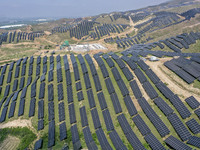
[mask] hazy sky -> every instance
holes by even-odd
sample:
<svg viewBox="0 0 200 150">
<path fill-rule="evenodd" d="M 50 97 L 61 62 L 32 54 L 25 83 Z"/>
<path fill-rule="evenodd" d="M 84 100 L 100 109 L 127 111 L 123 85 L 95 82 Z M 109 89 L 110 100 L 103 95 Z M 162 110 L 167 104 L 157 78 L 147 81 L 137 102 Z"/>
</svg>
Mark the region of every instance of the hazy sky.
<svg viewBox="0 0 200 150">
<path fill-rule="evenodd" d="M 120 11 L 131 10 L 141 8 L 147 6 L 158 4 L 168 1 L 169 0 L 0 0 L 0 17 L 70 17 L 89 16 L 116 11 Z"/>
</svg>

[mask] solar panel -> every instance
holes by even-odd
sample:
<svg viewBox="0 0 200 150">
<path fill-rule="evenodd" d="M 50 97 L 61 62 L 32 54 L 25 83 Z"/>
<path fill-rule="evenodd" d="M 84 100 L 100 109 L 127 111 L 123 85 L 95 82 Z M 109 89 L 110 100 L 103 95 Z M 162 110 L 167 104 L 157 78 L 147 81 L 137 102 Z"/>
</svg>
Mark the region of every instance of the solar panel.
<svg viewBox="0 0 200 150">
<path fill-rule="evenodd" d="M 117 58 L 119 59 L 115 59 L 116 62 L 121 69 L 122 69 L 126 66 L 124 62 L 123 62 L 121 58 Z M 112 54 L 112 56 L 113 56 L 113 55 Z"/>
<path fill-rule="evenodd" d="M 14 66 L 15 62 L 13 61 L 14 62 L 10 63 L 9 71 L 13 71 Z"/>
<path fill-rule="evenodd" d="M 134 72 L 137 77 L 141 83 L 143 83 L 147 81 L 147 79 L 142 71 L 138 68 L 134 70 Z"/>
<path fill-rule="evenodd" d="M 45 82 L 42 82 L 40 85 L 39 98 L 39 99 L 43 99 L 45 95 Z"/>
<path fill-rule="evenodd" d="M 55 145 L 55 121 L 54 120 L 50 122 L 49 121 L 48 135 L 48 148 L 49 148 Z"/>
<path fill-rule="evenodd" d="M 16 101 L 13 101 L 11 104 L 8 117 L 9 118 L 13 117 L 14 115 L 16 103 Z"/>
<path fill-rule="evenodd" d="M 24 114 L 25 100 L 23 97 L 20 101 L 18 113 L 18 117 L 23 115 Z"/>
<path fill-rule="evenodd" d="M 77 63 L 76 63 L 72 65 L 74 66 L 73 67 L 75 80 L 76 81 L 80 80 L 79 70 L 78 69 Z"/>
<path fill-rule="evenodd" d="M 151 131 L 144 121 L 139 114 L 137 115 L 134 117 L 133 116 L 133 121 L 143 136 L 147 135 L 147 134 L 151 133 Z"/>
<path fill-rule="evenodd" d="M 40 74 L 40 65 L 41 64 L 37 65 L 36 70 L 36 76 L 39 76 Z"/>
<path fill-rule="evenodd" d="M 91 84 L 88 73 L 86 73 L 85 75 L 84 73 L 84 78 L 86 89 L 87 89 L 91 88 Z"/>
<path fill-rule="evenodd" d="M 151 84 L 147 81 L 142 84 L 142 85 L 145 90 L 147 94 L 151 99 L 156 99 L 154 98 L 158 97 L 158 94 Z"/>
<path fill-rule="evenodd" d="M 7 79 L 7 84 L 11 82 L 12 76 L 12 71 L 9 71 Z"/>
<path fill-rule="evenodd" d="M 26 64 L 24 64 L 23 63 L 22 68 L 21 76 L 25 76 L 26 72 Z"/>
<path fill-rule="evenodd" d="M 64 122 L 59 125 L 60 137 L 60 141 L 62 141 L 66 139 L 67 139 L 67 132 L 66 123 Z"/>
<path fill-rule="evenodd" d="M 127 63 L 132 70 L 135 70 L 138 66 L 134 63 L 136 62 L 133 62 L 130 58 L 127 62 Z"/>
<path fill-rule="evenodd" d="M 59 62 L 61 61 L 61 59 L 60 55 L 57 55 L 56 57 L 56 61 Z"/>
<path fill-rule="evenodd" d="M 103 92 L 100 92 L 97 94 L 99 102 L 101 109 L 102 110 L 106 109 L 107 107 L 107 105 Z"/>
<path fill-rule="evenodd" d="M 142 97 L 142 94 L 140 90 L 136 81 L 134 80 L 130 82 L 130 85 L 134 95 L 136 99 L 138 99 Z"/>
<path fill-rule="evenodd" d="M 121 104 L 120 103 L 118 97 L 116 93 L 114 93 L 110 95 L 110 97 L 112 101 L 115 112 L 117 114 L 122 112 Z"/>
<path fill-rule="evenodd" d="M 81 91 L 80 91 L 77 93 L 78 101 L 84 100 L 83 92 Z"/>
<path fill-rule="evenodd" d="M 20 79 L 20 83 L 19 88 L 22 89 L 24 87 L 25 77 L 23 77 Z"/>
<path fill-rule="evenodd" d="M 92 135 L 90 131 L 90 129 L 87 125 L 87 127 L 83 129 L 83 131 L 85 142 L 88 148 L 89 149 L 93 150 L 97 150 L 98 148 L 92 137 Z"/>
<path fill-rule="evenodd" d="M 72 124 L 76 122 L 76 117 L 74 105 L 72 102 L 69 106 L 68 104 L 69 113 L 70 117 L 70 124 Z"/>
<path fill-rule="evenodd" d="M 10 102 L 10 100 L 12 99 L 13 96 L 14 96 L 14 93 L 11 94 L 8 98 L 5 98 L 5 97 L 3 98 L 4 100 L 2 101 L 2 105 L 4 101 L 6 102 L 4 103 L 4 107 L 8 106 Z M 1 106 L 0 106 L 0 109 L 1 109 Z M 6 101 L 5 100 L 6 100 Z"/>
<path fill-rule="evenodd" d="M 59 122 L 66 120 L 65 119 L 65 111 L 64 102 L 60 102 L 62 103 L 59 103 L 59 108 L 58 106 L 59 112 Z"/>
<path fill-rule="evenodd" d="M 113 130 L 113 131 L 109 133 L 109 136 L 113 144 L 116 149 L 124 150 L 128 150 L 120 138 L 117 132 L 115 131 L 117 130 Z"/>
<path fill-rule="evenodd" d="M 43 59 L 43 64 L 46 64 L 47 62 L 47 56 L 44 56 Z"/>
<path fill-rule="evenodd" d="M 114 67 L 115 65 L 112 59 L 111 58 L 107 58 L 106 61 L 110 68 Z"/>
<path fill-rule="evenodd" d="M 77 91 L 82 90 L 81 82 L 80 81 L 76 83 L 76 89 Z"/>
<path fill-rule="evenodd" d="M 5 121 L 8 108 L 8 106 L 4 107 L 1 113 L 0 122 L 1 123 Z"/>
<path fill-rule="evenodd" d="M 60 68 L 61 69 L 57 69 L 57 83 L 59 83 L 63 81 L 62 73 L 62 69 Z"/>
<path fill-rule="evenodd" d="M 35 107 L 36 99 L 34 98 L 32 98 L 30 102 L 29 113 L 29 117 L 31 117 L 35 115 Z"/>
<path fill-rule="evenodd" d="M 186 122 L 186 124 L 193 134 L 197 134 L 200 133 L 200 125 L 193 117 L 192 119 Z"/>
<path fill-rule="evenodd" d="M 94 98 L 92 89 L 89 89 L 87 92 L 88 102 L 89 100 L 90 109 L 95 107 L 96 106 Z"/>
<path fill-rule="evenodd" d="M 191 148 L 184 143 L 180 141 L 176 138 L 171 135 L 165 140 L 165 143 L 174 149 L 181 150 L 192 150 L 192 148 Z"/>
<path fill-rule="evenodd" d="M 164 137 L 169 134 L 170 131 L 169 130 L 167 127 L 160 118 L 151 107 L 148 102 L 147 102 L 145 98 L 142 98 L 138 100 L 138 102 L 144 112 L 149 119 L 157 130 L 161 136 L 162 137 Z"/>
<path fill-rule="evenodd" d="M 3 84 L 4 78 L 4 74 L 1 74 L 0 79 L 0 86 L 4 85 Z"/>
<path fill-rule="evenodd" d="M 68 104 L 69 104 L 73 102 L 73 96 L 72 85 L 68 86 L 67 87 L 67 94 Z"/>
<path fill-rule="evenodd" d="M 166 116 L 167 116 L 173 113 L 175 111 L 161 98 L 159 97 L 155 99 L 154 102 L 158 107 L 165 115 Z"/>
<path fill-rule="evenodd" d="M 161 93 L 168 99 L 171 98 L 172 94 L 173 95 L 175 94 L 162 82 L 160 82 L 156 84 L 156 86 Z"/>
<path fill-rule="evenodd" d="M 187 143 L 188 144 L 189 144 L 198 148 L 200 148 L 200 137 L 193 136 L 191 137 L 190 138 Z"/>
<path fill-rule="evenodd" d="M 112 68 L 111 70 L 116 81 L 121 80 L 121 76 L 118 71 L 116 67 Z"/>
<path fill-rule="evenodd" d="M 31 98 L 34 97 L 36 97 L 36 82 L 34 82 L 31 86 Z"/>
<path fill-rule="evenodd" d="M 129 67 L 125 67 L 122 69 L 123 73 L 128 81 L 132 80 L 133 79 L 133 75 L 132 74 L 128 68 Z"/>
<path fill-rule="evenodd" d="M 80 149 L 82 147 L 80 142 L 79 135 L 76 123 L 75 125 L 71 126 L 72 140 L 74 149 Z"/>
<path fill-rule="evenodd" d="M 133 116 L 137 114 L 138 113 L 135 107 L 135 105 L 134 105 L 132 100 L 130 96 L 129 95 L 125 97 L 124 96 L 124 101 L 130 115 L 131 116 Z"/>
<path fill-rule="evenodd" d="M 102 111 L 104 119 L 104 121 L 106 125 L 107 131 L 111 131 L 114 130 L 113 122 L 112 121 L 109 110 L 108 109 L 104 109 L 106 110 Z"/>
<path fill-rule="evenodd" d="M 188 130 L 180 119 L 177 115 L 173 113 L 174 114 L 172 114 L 168 116 L 168 119 L 178 135 L 181 139 L 182 141 L 186 141 L 187 140 L 192 136 Z"/>
<path fill-rule="evenodd" d="M 112 82 L 110 78 L 106 78 L 108 79 L 105 79 L 106 86 L 108 91 L 110 95 L 115 92 L 115 90 L 113 86 Z"/>
<path fill-rule="evenodd" d="M 54 120 L 54 102 L 52 101 L 48 103 L 48 120 L 50 121 Z"/>
<path fill-rule="evenodd" d="M 145 70 L 149 69 L 149 67 L 143 60 L 139 60 L 137 63 L 143 71 L 147 71 Z"/>
<path fill-rule="evenodd" d="M 7 97 L 9 95 L 10 89 L 10 85 L 7 85 L 5 89 L 4 96 L 5 97 Z"/>
<path fill-rule="evenodd" d="M 163 146 L 157 138 L 151 133 L 147 135 L 144 137 L 144 138 L 146 142 L 150 145 L 151 149 L 154 149 L 152 150 L 156 149 L 161 150 L 165 150 L 164 146 Z"/>
<path fill-rule="evenodd" d="M 31 64 L 30 63 L 29 68 L 28 76 L 31 76 L 33 73 L 33 65 Z"/>
<path fill-rule="evenodd" d="M 23 88 L 20 98 L 21 98 L 21 99 L 26 97 L 27 89 L 27 87 Z"/>
<path fill-rule="evenodd" d="M 118 80 L 120 81 L 117 81 L 118 86 L 121 92 L 121 93 L 123 96 L 124 97 L 127 95 L 129 95 L 129 92 L 123 80 Z"/>
<path fill-rule="evenodd" d="M 97 92 L 102 90 L 102 88 L 99 78 L 98 74 L 97 74 L 93 76 L 93 79 L 95 84 L 96 92 Z"/>
<path fill-rule="evenodd" d="M 103 130 L 101 129 L 103 128 L 98 128 L 100 129 L 96 130 L 96 134 L 99 142 L 102 149 L 111 150 L 112 150 L 111 146 L 110 146 L 109 142 L 108 142 Z"/>
<path fill-rule="evenodd" d="M 42 119 L 38 121 L 38 131 L 44 129 L 44 120 Z"/>
<path fill-rule="evenodd" d="M 189 106 L 193 109 L 195 109 L 199 107 L 200 105 L 200 103 L 192 96 L 189 97 L 185 99 L 185 100 Z"/>
<path fill-rule="evenodd" d="M 32 80 L 32 76 L 29 76 L 27 81 L 27 85 L 25 86 L 29 86 L 31 84 Z"/>
<path fill-rule="evenodd" d="M 92 119 L 93 119 L 94 128 L 96 129 L 101 128 L 101 124 L 97 110 L 97 108 L 95 108 L 91 110 Z"/>
<path fill-rule="evenodd" d="M 48 87 L 48 101 L 53 101 L 54 99 L 54 91 L 53 84 L 49 84 Z"/>
<path fill-rule="evenodd" d="M 40 139 L 36 141 L 34 146 L 34 150 L 36 150 L 41 149 L 43 144 L 43 140 L 41 139 Z"/>
<path fill-rule="evenodd" d="M 78 110 L 80 111 L 81 121 L 82 127 L 88 126 L 88 121 L 86 111 L 85 106 L 82 107 Z"/>
<path fill-rule="evenodd" d="M 44 118 L 44 100 L 40 100 L 38 103 L 38 119 L 40 119 Z"/>
<path fill-rule="evenodd" d="M 150 79 L 154 84 L 158 84 L 156 83 L 160 82 L 160 80 L 156 74 L 150 69 L 147 69 L 145 72 Z"/>
<path fill-rule="evenodd" d="M 177 95 L 173 96 L 172 95 L 170 99 L 169 99 L 172 104 L 176 109 L 182 118 L 185 119 L 191 116 L 191 114 L 187 107 L 186 107 Z"/>
<path fill-rule="evenodd" d="M 135 134 L 132 130 L 126 118 L 125 118 L 124 114 L 120 114 L 117 118 L 120 125 L 127 139 L 131 145 L 134 149 L 139 149 L 137 150 L 141 149 L 141 150 L 145 149 L 144 147 Z"/>
<path fill-rule="evenodd" d="M 200 118 L 200 108 L 198 108 L 198 109 L 193 112 L 198 116 L 199 120 Z"/>
<path fill-rule="evenodd" d="M 59 101 L 64 99 L 63 92 L 63 84 L 61 83 L 57 85 L 58 99 Z"/>
<path fill-rule="evenodd" d="M 108 73 L 107 69 L 104 64 L 100 66 L 104 79 L 105 78 L 109 77 L 109 73 Z"/>
</svg>

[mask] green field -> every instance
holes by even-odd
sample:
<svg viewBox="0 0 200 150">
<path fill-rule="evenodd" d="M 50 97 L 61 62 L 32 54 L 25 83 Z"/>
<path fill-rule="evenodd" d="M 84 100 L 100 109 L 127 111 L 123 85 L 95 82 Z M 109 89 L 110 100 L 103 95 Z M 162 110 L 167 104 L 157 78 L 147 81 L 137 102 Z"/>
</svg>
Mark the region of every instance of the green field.
<svg viewBox="0 0 200 150">
<path fill-rule="evenodd" d="M 65 119 L 67 130 L 67 139 L 63 141 L 60 141 L 59 136 L 59 116 L 58 105 L 60 102 L 58 101 L 57 80 L 56 66 L 57 64 L 55 55 L 54 58 L 54 81 L 48 83 L 48 71 L 50 67 L 49 62 L 49 56 L 47 63 L 47 71 L 45 83 L 46 83 L 44 103 L 44 129 L 38 132 L 37 130 L 38 114 L 38 107 L 40 84 L 40 78 L 37 82 L 36 103 L 35 113 L 34 117 L 28 118 L 29 112 L 30 101 L 31 85 L 28 87 L 27 91 L 25 104 L 24 115 L 18 118 L 19 105 L 20 98 L 21 92 L 19 93 L 16 106 L 14 117 L 8 119 L 8 113 L 6 118 L 5 123 L 19 118 L 24 119 L 31 120 L 32 125 L 34 129 L 30 129 L 37 133 L 37 139 L 42 138 L 43 140 L 43 149 L 47 149 L 48 141 L 48 85 L 52 83 L 54 86 L 54 102 L 55 124 L 55 141 L 56 145 L 52 149 L 61 149 L 65 143 L 71 148 L 73 148 L 72 137 L 70 129 L 69 112 L 68 108 L 67 95 L 67 90 L 63 58 L 61 57 L 62 72 L 63 78 L 63 87 L 65 111 Z M 88 122 L 93 139 L 100 150 L 101 147 L 96 135 L 90 110 L 89 104 L 87 98 L 87 92 L 80 63 L 76 56 L 76 59 L 78 66 L 84 99 L 83 101 L 78 102 L 76 88 L 75 83 L 74 72 L 71 72 L 71 76 L 74 102 L 76 118 L 80 141 L 83 148 L 87 148 L 82 130 L 81 119 L 79 109 L 80 107 L 85 106 L 88 120 Z M 114 108 L 109 94 L 102 74 L 101 69 L 96 67 L 99 78 L 102 86 L 102 90 L 104 94 L 107 103 L 115 129 L 123 142 L 128 149 L 132 149 L 132 147 L 126 138 L 121 128 L 117 119 L 118 114 L 115 114 Z M 145 148 L 150 149 L 144 138 L 135 125 L 132 120 L 132 118 L 129 114 L 125 104 L 123 101 L 123 97 L 120 90 L 108 65 L 105 60 L 103 60 L 108 71 L 111 80 L 120 102 L 122 109 L 123 113 L 128 121 L 132 129 L 141 142 L 145 147 Z M 114 148 L 114 146 L 109 136 L 109 132 L 107 131 L 103 116 L 99 103 L 95 86 L 91 72 L 90 67 L 86 60 L 85 61 L 88 71 L 96 105 L 102 128 L 111 147 Z M 179 138 L 175 131 L 171 125 L 167 118 L 161 111 L 153 102 L 150 98 L 146 99 L 156 113 L 166 125 L 170 131 L 170 135 L 172 135 L 179 139 Z M 142 118 L 148 126 L 157 139 L 168 149 L 164 141 L 166 137 L 161 138 L 158 132 L 154 126 L 147 117 L 138 105 L 137 106 L 138 112 Z M 129 91 L 131 97 L 135 105 L 138 103 L 134 96 L 128 81 L 125 77 L 122 71 L 119 67 L 116 62 L 114 62 L 116 67 L 118 70 Z M 36 138 L 30 138 L 28 142 L 21 142 L 18 149 L 22 149 L 28 146 L 32 149 Z M 164 99 L 167 104 L 172 107 L 176 114 L 181 118 L 179 114 L 171 104 L 158 90 L 153 84 L 147 76 L 148 80 L 156 90 L 160 97 Z M 5 76 L 4 83 L 2 87 L 2 91 L 0 97 L 2 98 L 5 90 L 8 72 L 8 66 Z M 32 82 L 36 77 L 36 57 L 33 64 L 33 68 Z M 11 130 L 5 130 L 6 133 L 16 136 L 17 135 L 12 133 L 16 130 L 19 130 L 23 132 L 24 129 L 19 128 Z M 28 73 L 29 59 L 28 59 L 26 68 L 25 83 L 26 84 L 28 77 Z M 193 112 L 189 106 L 185 104 L 192 114 L 190 118 L 194 118 L 198 120 L 197 116 Z M 16 62 L 13 70 L 13 74 L 11 84 L 11 89 L 15 79 L 14 74 L 16 66 Z M 42 74 L 43 64 L 41 60 L 41 64 L 40 77 Z M 6 138 L 5 136 L 1 138 L 1 142 Z M 180 120 L 185 123 L 188 119 Z M 21 68 L 20 71 L 20 75 L 19 80 L 21 77 Z M 71 64 L 71 60 L 68 60 L 70 64 Z M 8 111 L 9 112 L 10 105 L 9 104 Z M 142 83 L 136 82 L 140 85 Z M 10 94 L 12 93 L 10 90 Z M 1 108 L 0 112 L 2 112 Z M 27 132 L 29 132 L 27 128 Z M 23 140 L 23 134 L 22 137 Z"/>
</svg>

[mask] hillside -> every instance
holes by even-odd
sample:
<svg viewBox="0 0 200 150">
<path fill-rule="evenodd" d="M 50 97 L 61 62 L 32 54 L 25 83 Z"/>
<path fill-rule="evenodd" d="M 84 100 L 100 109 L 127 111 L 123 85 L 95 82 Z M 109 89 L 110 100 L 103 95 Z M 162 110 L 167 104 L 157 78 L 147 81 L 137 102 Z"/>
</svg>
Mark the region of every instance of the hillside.
<svg viewBox="0 0 200 150">
<path fill-rule="evenodd" d="M 56 149 L 66 150 L 71 149 L 108 150 L 117 149 L 129 150 L 136 149 L 141 150 L 145 149 L 150 150 L 178 149 L 185 150 L 200 149 L 200 19 L 200 0 L 174 0 L 165 3 L 136 10 L 130 10 L 123 12 L 102 13 L 101 15 L 69 19 L 65 18 L 40 24 L 31 24 L 27 26 L 10 30 L 1 30 L 0 39 L 0 149 Z"/>
</svg>

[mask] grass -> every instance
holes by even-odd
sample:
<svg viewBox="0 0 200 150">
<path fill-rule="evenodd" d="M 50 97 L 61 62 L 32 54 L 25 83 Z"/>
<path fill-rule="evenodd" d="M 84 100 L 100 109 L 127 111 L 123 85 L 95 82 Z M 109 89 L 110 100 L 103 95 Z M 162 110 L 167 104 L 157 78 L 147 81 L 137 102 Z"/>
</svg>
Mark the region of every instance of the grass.
<svg viewBox="0 0 200 150">
<path fill-rule="evenodd" d="M 29 86 L 27 91 L 25 107 L 24 116 L 20 117 L 22 119 L 30 119 L 35 130 L 37 134 L 37 138 L 43 138 L 43 149 L 47 149 L 48 141 L 48 89 L 48 85 L 52 83 L 54 86 L 54 105 L 55 121 L 56 125 L 55 130 L 55 141 L 56 145 L 52 148 L 60 149 L 66 144 L 71 148 L 73 148 L 71 131 L 70 130 L 69 113 L 67 99 L 67 90 L 65 74 L 64 70 L 64 63 L 61 55 L 61 62 L 63 78 L 63 86 L 65 111 L 65 120 L 67 128 L 67 134 L 68 138 L 64 141 L 60 141 L 59 136 L 59 119 L 58 104 L 60 103 L 57 99 L 58 95 L 57 86 L 58 85 L 57 80 L 56 67 L 57 63 L 56 61 L 56 57 L 54 57 L 54 81 L 48 83 L 48 72 L 46 76 L 45 84 L 46 82 L 45 94 L 44 103 L 45 101 L 44 112 L 45 115 L 44 120 L 45 128 L 37 133 L 38 111 L 38 106 L 37 106 L 39 99 L 38 100 L 40 85 L 40 80 L 37 81 L 36 104 L 35 112 L 35 116 L 30 118 L 28 117 L 29 111 L 30 102 L 31 98 L 30 99 L 31 86 Z M 81 67 L 79 61 L 76 56 L 76 58 L 80 75 L 80 80 L 82 85 L 82 89 L 84 97 L 84 101 L 78 102 L 77 97 L 77 92 L 75 87 L 75 83 L 74 72 L 71 72 L 73 95 L 75 110 L 76 117 L 77 121 L 76 123 L 78 128 L 80 140 L 83 148 L 87 148 L 83 135 L 80 115 L 79 108 L 85 105 L 89 125 L 92 136 L 99 149 L 101 149 L 100 145 L 97 138 L 90 111 L 89 103 L 88 102 L 86 89 Z M 97 71 L 102 86 L 102 90 L 104 94 L 110 113 L 115 129 L 124 143 L 128 149 L 132 149 L 132 147 L 127 140 L 118 122 L 117 117 L 115 113 L 111 99 L 106 87 L 102 73 L 98 66 Z M 141 134 L 138 129 L 133 122 L 129 114 L 125 104 L 123 100 L 123 97 L 119 88 L 108 65 L 104 59 L 103 59 L 114 87 L 117 94 L 124 114 L 132 129 L 141 142 L 145 147 L 145 148 L 150 149 L 149 145 L 145 142 L 144 138 Z M 95 86 L 88 62 L 85 59 L 86 65 L 88 70 L 95 101 L 102 127 L 108 141 L 112 148 L 114 147 L 107 131 L 101 109 L 99 103 Z M 170 130 L 172 135 L 178 138 L 178 136 L 169 122 L 162 112 L 158 109 L 152 101 L 148 99 L 149 103 L 153 109 L 167 126 Z M 163 144 L 163 140 L 153 125 L 143 112 L 140 109 L 139 113 L 142 118 L 149 127 L 159 141 Z M 135 104 L 136 101 L 129 85 L 129 80 L 128 82 L 123 73 L 116 63 L 114 62 L 116 66 L 130 93 L 130 95 Z M 18 119 L 18 112 L 19 108 L 20 94 L 19 95 L 17 101 L 15 113 L 14 117 L 9 119 L 7 117 L 5 122 L 13 120 Z M 175 109 L 165 97 L 156 89 L 155 85 L 152 85 L 156 90 L 161 98 L 163 98 L 168 104 L 170 106 Z M 36 74 L 36 57 L 33 66 L 34 70 L 32 76 L 34 81 Z M 15 79 L 14 76 L 16 65 L 14 65 L 13 74 L 11 84 L 12 86 Z M 26 74 L 25 79 L 25 83 L 27 82 L 28 66 L 29 66 L 27 62 Z M 4 84 L 2 93 L 4 93 L 6 84 L 7 78 L 4 79 Z M 41 65 L 41 70 L 40 75 L 42 75 L 43 62 Z M 49 57 L 47 63 L 47 67 L 49 70 Z M 8 69 L 7 69 L 5 76 L 5 78 L 8 74 Z M 197 118 L 193 113 L 192 117 Z M 20 76 L 21 74 L 21 68 L 20 70 Z M 150 81 L 151 85 L 153 83 Z M 10 104 L 8 108 L 9 111 Z M 175 111 L 179 116 L 181 116 Z M 184 122 L 186 120 L 181 120 Z M 21 76 L 18 79 L 20 80 Z M 33 145 L 33 142 L 30 144 Z M 26 145 L 22 145 L 23 147 Z M 168 148 L 167 146 L 164 147 Z"/>
<path fill-rule="evenodd" d="M 0 55 L 1 53 L 0 59 L 1 61 L 6 60 L 18 59 L 24 57 L 28 56 L 28 57 L 32 56 L 36 51 L 37 53 L 37 48 L 33 47 L 25 47 L 22 45 L 23 46 L 13 47 L 1 47 L 0 50 Z"/>
<path fill-rule="evenodd" d="M 15 136 L 19 138 L 20 139 L 20 143 L 18 147 L 17 148 L 17 149 L 22 150 L 26 148 L 36 139 L 36 135 L 29 129 L 26 127 L 22 128 L 18 127 L 16 128 L 5 128 L 0 130 L 0 143 L 4 141 L 7 137 L 9 135 Z"/>
<path fill-rule="evenodd" d="M 200 89 L 200 81 L 196 80 L 195 80 L 193 84 L 193 87 L 196 88 Z"/>
</svg>

